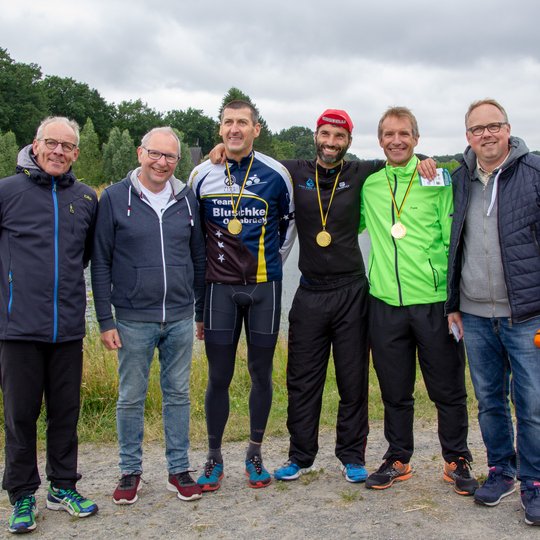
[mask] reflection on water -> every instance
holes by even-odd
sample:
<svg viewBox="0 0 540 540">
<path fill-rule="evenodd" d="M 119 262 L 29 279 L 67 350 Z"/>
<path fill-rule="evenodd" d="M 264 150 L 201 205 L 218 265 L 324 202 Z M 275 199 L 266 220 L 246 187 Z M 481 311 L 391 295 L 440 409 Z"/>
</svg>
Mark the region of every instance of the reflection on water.
<svg viewBox="0 0 540 540">
<path fill-rule="evenodd" d="M 298 267 L 298 241 L 296 241 L 286 262 L 283 271 L 282 306 L 281 327 L 285 330 L 288 326 L 288 314 L 299 282 L 300 274 Z M 85 273 L 87 285 L 87 321 L 89 325 L 94 325 L 96 321 L 90 285 L 90 274 L 88 268 Z M 370 240 L 367 233 L 362 233 L 359 237 L 359 242 L 366 267 L 370 248 Z"/>
</svg>

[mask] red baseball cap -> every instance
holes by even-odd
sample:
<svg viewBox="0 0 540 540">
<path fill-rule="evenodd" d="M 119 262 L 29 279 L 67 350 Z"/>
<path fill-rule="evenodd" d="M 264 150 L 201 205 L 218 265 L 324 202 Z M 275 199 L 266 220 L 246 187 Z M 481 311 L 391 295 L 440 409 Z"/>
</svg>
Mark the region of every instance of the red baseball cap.
<svg viewBox="0 0 540 540">
<path fill-rule="evenodd" d="M 320 115 L 317 121 L 317 128 L 322 125 L 327 124 L 334 125 L 338 127 L 342 127 L 352 134 L 353 127 L 353 123 L 350 117 L 347 112 L 343 110 L 333 109 L 327 109 Z"/>
</svg>

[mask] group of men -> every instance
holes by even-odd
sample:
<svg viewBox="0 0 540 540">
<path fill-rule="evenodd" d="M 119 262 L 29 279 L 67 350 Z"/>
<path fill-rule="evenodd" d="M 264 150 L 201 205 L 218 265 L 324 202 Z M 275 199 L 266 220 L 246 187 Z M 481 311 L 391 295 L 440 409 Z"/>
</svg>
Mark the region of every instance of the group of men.
<svg viewBox="0 0 540 540">
<path fill-rule="evenodd" d="M 414 154 L 420 135 L 415 116 L 405 106 L 388 108 L 378 124 L 378 140 L 387 160 L 344 161 L 352 140 L 353 122 L 344 110 L 328 109 L 317 118 L 315 137 L 316 159 L 277 161 L 252 149 L 260 130 L 257 110 L 249 103 L 237 100 L 224 106 L 219 129 L 224 146 L 193 171 L 187 184 L 174 176 L 181 145 L 174 130 L 159 126 L 145 135 L 137 152 L 140 166 L 103 191 L 98 205 L 96 193 L 76 180 L 70 168 L 78 156 L 79 126 L 60 116 L 43 121 L 32 144 L 21 151 L 15 176 L 0 180 L 0 381 L 3 391 L 6 443 L 3 486 L 14 506 L 8 529 L 16 534 L 36 528 L 36 491 L 40 483 L 36 460 L 36 424 L 44 394 L 47 413 L 47 507 L 83 517 L 97 513 L 97 505 L 77 492 L 77 436 L 84 328 L 85 289 L 83 271 L 90 258 L 96 313 L 105 347 L 118 351 L 119 389 L 117 419 L 121 476 L 112 498 L 116 504 L 135 504 L 141 487 L 144 410 L 151 361 L 158 349 L 169 490 L 185 501 L 220 488 L 225 470 L 221 447 L 229 412 L 229 392 L 241 330 L 245 330 L 252 387 L 249 397 L 250 435 L 244 463 L 249 487 L 262 489 L 273 479 L 264 465 L 261 448 L 272 401 L 272 361 L 280 324 L 282 266 L 298 233 L 300 279 L 290 312 L 287 369 L 289 450 L 287 462 L 273 472 L 275 480 L 293 481 L 312 468 L 318 449 L 318 427 L 327 367 L 332 352 L 339 395 L 335 451 L 346 480 L 381 490 L 412 477 L 414 391 L 417 358 L 437 413 L 444 477 L 460 495 L 473 495 L 476 502 L 492 507 L 514 491 L 516 476 L 521 482 L 521 500 L 527 524 L 540 525 L 540 351 L 533 342 L 540 325 L 540 158 L 530 153 L 522 140 L 512 136 L 506 112 L 498 102 L 488 99 L 472 103 L 465 118 L 468 146 L 453 178 Z M 209 370 L 205 404 L 209 451 L 202 475 L 193 480 L 189 462 L 189 380 L 195 310 L 196 337 L 204 341 Z M 378 470 L 368 474 L 364 462 L 369 426 L 367 413 L 369 348 L 379 381 L 384 408 L 384 434 L 389 445 Z M 464 341 L 479 409 L 479 423 L 487 450 L 489 474 L 481 487 L 471 472 L 465 382 Z M 367 273 L 358 244 L 358 231 L 369 230 L 371 246 Z M 508 396 L 512 396 L 517 422 L 516 445 Z"/>
</svg>

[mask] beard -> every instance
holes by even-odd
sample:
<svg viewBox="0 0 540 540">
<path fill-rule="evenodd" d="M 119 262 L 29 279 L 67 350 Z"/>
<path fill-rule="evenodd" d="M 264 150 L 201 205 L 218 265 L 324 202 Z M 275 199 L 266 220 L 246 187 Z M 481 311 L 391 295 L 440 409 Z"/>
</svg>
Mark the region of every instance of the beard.
<svg viewBox="0 0 540 540">
<path fill-rule="evenodd" d="M 324 163 L 330 165 L 337 164 L 343 159 L 346 154 L 348 150 L 348 146 L 346 147 L 331 146 L 323 144 L 316 143 L 316 149 L 318 158 Z M 329 156 L 324 153 L 324 148 L 338 149 L 338 153 L 334 156 Z"/>
</svg>

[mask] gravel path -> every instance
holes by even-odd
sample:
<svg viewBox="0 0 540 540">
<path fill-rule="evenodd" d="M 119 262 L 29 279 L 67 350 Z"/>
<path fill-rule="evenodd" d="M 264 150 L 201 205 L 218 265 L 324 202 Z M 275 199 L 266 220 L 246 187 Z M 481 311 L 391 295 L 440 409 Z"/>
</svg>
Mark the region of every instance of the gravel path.
<svg viewBox="0 0 540 540">
<path fill-rule="evenodd" d="M 441 461 L 435 427 L 416 424 L 416 451 L 412 462 L 415 472 L 413 478 L 384 491 L 366 490 L 363 485 L 346 483 L 339 470 L 333 451 L 334 436 L 330 431 L 321 434 L 317 471 L 294 482 L 274 482 L 268 488 L 256 490 L 247 488 L 243 471 L 245 443 L 227 443 L 224 448 L 225 478 L 221 489 L 194 502 L 182 502 L 165 489 L 166 475 L 163 447 L 159 444 L 145 445 L 144 484 L 137 503 L 131 507 L 112 504 L 111 495 L 117 480 L 117 449 L 113 446 L 83 445 L 80 449 L 80 470 L 85 474 L 79 485 L 81 492 L 97 501 L 100 506 L 98 515 L 85 519 L 74 519 L 64 512 L 53 512 L 45 509 L 45 490 L 43 486 L 37 494 L 39 508 L 38 528 L 31 537 L 53 539 L 156 538 L 289 539 L 310 538 L 431 539 L 481 539 L 540 538 L 540 528 L 525 525 L 517 493 L 505 498 L 495 509 L 475 505 L 471 498 L 458 496 L 442 479 Z M 367 465 L 370 471 L 377 468 L 385 447 L 381 423 L 373 424 L 368 444 Z M 271 471 L 286 459 L 287 439 L 269 438 L 264 445 L 265 464 Z M 477 475 L 485 472 L 485 455 L 478 430 L 473 428 L 470 438 L 471 449 L 476 459 L 475 470 Z M 0 500 L 0 520 L 5 524 L 11 509 L 4 491 Z M 204 448 L 194 448 L 191 454 L 194 466 L 201 467 L 205 456 Z M 4 537 L 14 537 L 5 531 Z"/>
</svg>

